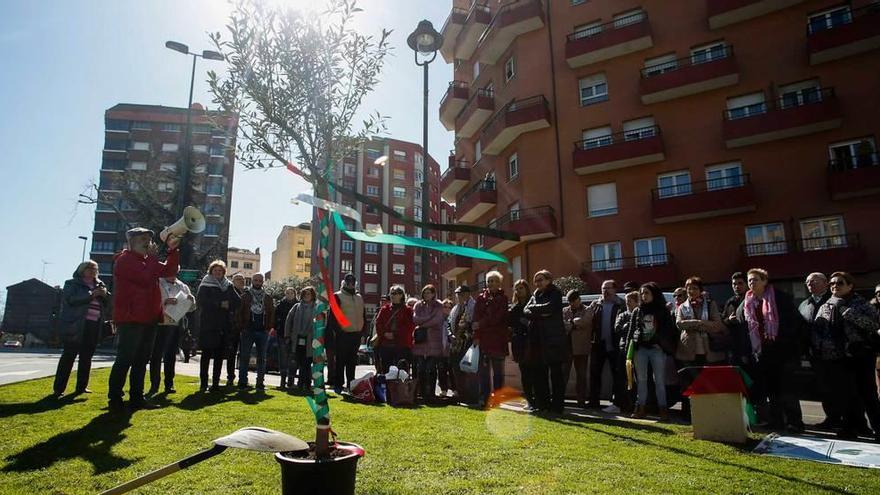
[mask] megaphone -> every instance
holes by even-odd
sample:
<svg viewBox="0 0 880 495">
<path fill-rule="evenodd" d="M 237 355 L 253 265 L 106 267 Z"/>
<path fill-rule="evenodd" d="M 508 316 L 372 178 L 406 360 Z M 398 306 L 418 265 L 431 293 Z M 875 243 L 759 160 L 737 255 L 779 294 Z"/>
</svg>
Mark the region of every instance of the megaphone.
<svg viewBox="0 0 880 495">
<path fill-rule="evenodd" d="M 206 226 L 206 222 L 203 214 L 196 208 L 192 206 L 187 206 L 184 210 L 182 217 L 173 224 L 167 227 L 160 232 L 159 237 L 163 242 L 167 242 L 168 238 L 172 236 L 177 237 L 182 237 L 187 233 L 199 233 L 205 230 Z"/>
</svg>

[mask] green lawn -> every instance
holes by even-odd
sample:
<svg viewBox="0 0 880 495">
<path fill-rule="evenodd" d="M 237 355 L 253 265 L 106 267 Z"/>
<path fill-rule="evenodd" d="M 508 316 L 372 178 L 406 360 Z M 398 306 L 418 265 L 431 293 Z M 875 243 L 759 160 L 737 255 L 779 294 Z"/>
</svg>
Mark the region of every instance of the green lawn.
<svg viewBox="0 0 880 495">
<path fill-rule="evenodd" d="M 341 439 L 360 443 L 368 452 L 359 465 L 358 493 L 617 493 L 880 493 L 880 475 L 875 471 L 758 456 L 734 447 L 692 440 L 689 427 L 564 418 L 552 420 L 505 411 L 486 412 L 453 406 L 406 409 L 354 404 L 337 399 L 330 401 L 334 427 Z M 94 394 L 59 403 L 44 399 L 52 384 L 44 379 L 0 387 L 0 493 L 94 493 L 211 446 L 211 440 L 248 425 L 266 426 L 310 440 L 314 433 L 312 418 L 304 399 L 272 390 L 264 394 L 197 395 L 195 378 L 179 377 L 177 394 L 170 396 L 162 409 L 112 417 L 104 411 L 108 370 L 93 371 Z M 280 477 L 274 456 L 229 449 L 221 455 L 142 489 L 142 493 L 277 493 Z"/>
</svg>

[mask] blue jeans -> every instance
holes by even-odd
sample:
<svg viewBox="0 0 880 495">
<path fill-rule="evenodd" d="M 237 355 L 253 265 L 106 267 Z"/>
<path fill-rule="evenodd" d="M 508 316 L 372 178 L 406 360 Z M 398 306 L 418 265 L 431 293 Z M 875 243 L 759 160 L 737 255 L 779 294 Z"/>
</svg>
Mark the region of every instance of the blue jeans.
<svg viewBox="0 0 880 495">
<path fill-rule="evenodd" d="M 248 385 L 248 369 L 251 352 L 252 347 L 256 344 L 257 352 L 257 385 L 263 384 L 266 367 L 267 350 L 269 337 L 267 331 L 255 331 L 247 330 L 242 332 L 241 337 L 241 344 L 239 362 L 239 386 Z"/>
<path fill-rule="evenodd" d="M 649 364 L 652 369 L 655 386 L 655 391 L 658 407 L 663 408 L 667 408 L 665 375 L 666 367 L 666 355 L 662 349 L 657 346 L 653 346 L 649 348 L 641 347 L 636 350 L 635 358 L 635 362 L 637 382 L 637 406 L 645 406 L 647 400 L 648 374 L 648 368 Z"/>
</svg>

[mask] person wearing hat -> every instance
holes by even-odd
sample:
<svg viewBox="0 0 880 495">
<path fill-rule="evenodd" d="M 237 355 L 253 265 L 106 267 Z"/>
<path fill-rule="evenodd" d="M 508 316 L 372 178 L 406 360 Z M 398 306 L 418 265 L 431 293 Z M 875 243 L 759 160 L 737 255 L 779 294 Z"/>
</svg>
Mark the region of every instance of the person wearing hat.
<svg viewBox="0 0 880 495">
<path fill-rule="evenodd" d="M 366 310 L 362 296 L 357 290 L 357 280 L 354 274 L 348 273 L 344 278 L 340 290 L 333 294 L 350 325 L 342 327 L 331 310 L 329 317 L 327 329 L 327 333 L 334 333 L 336 346 L 336 381 L 334 385 L 334 390 L 337 394 L 341 393 L 342 389 L 354 380 L 359 348 L 366 334 Z"/>
<path fill-rule="evenodd" d="M 113 318 L 117 327 L 118 343 L 117 354 L 110 373 L 108 398 L 111 411 L 122 409 L 124 393 L 123 389 L 127 376 L 129 381 L 129 405 L 132 409 L 153 408 L 152 404 L 145 402 L 143 392 L 146 367 L 152 352 L 158 324 L 163 318 L 162 298 L 159 283 L 160 278 L 175 276 L 179 269 L 179 238 L 170 237 L 167 243 L 167 258 L 165 264 L 158 260 L 158 246 L 151 240 L 154 233 L 150 230 L 140 227 L 127 230 L 128 247 L 116 256 L 113 270 L 115 295 L 113 302 Z"/>
</svg>

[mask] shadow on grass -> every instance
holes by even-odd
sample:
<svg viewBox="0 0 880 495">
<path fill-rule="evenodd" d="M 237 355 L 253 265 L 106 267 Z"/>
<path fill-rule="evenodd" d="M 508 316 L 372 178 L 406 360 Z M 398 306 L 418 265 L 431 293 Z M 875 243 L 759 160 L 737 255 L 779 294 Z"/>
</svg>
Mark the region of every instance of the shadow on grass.
<svg viewBox="0 0 880 495">
<path fill-rule="evenodd" d="M 87 399 L 74 395 L 66 395 L 60 398 L 56 398 L 52 395 L 49 395 L 35 402 L 19 403 L 0 404 L 0 418 L 5 418 L 15 416 L 21 414 L 36 414 L 59 409 L 68 405 L 85 401 Z"/>
<path fill-rule="evenodd" d="M 130 415 L 125 413 L 113 413 L 107 412 L 94 418 L 84 427 L 59 434 L 47 440 L 5 458 L 8 463 L 2 470 L 6 472 L 22 472 L 38 470 L 47 468 L 58 462 L 71 459 L 80 458 L 92 464 L 95 475 L 126 468 L 140 459 L 129 459 L 113 454 L 112 447 L 125 438 L 123 431 L 131 426 Z"/>
<path fill-rule="evenodd" d="M 654 424 L 611 418 L 584 416 L 577 416 L 569 414 L 561 416 L 550 413 L 538 413 L 537 416 L 553 422 L 569 425 L 575 425 L 587 427 L 594 424 L 612 426 L 620 428 L 634 430 L 663 435 L 675 435 L 674 431 Z"/>
<path fill-rule="evenodd" d="M 161 405 L 171 405 L 175 407 L 189 411 L 193 411 L 223 403 L 230 402 L 238 402 L 249 405 L 255 405 L 272 398 L 273 396 L 261 391 L 252 392 L 239 390 L 233 391 L 222 390 L 215 392 L 197 392 L 187 396 L 178 403 L 173 403 L 161 394 L 155 397 L 154 401 Z"/>
<path fill-rule="evenodd" d="M 579 421 L 569 417 L 561 418 L 551 419 L 560 424 L 585 428 L 593 432 L 609 436 L 617 439 L 630 441 L 642 446 L 662 449 L 683 456 L 705 460 L 725 466 L 775 478 L 812 490 L 818 489 L 841 494 L 851 493 L 847 490 L 834 486 L 804 480 L 796 477 L 784 475 L 777 472 L 720 459 L 701 453 L 691 452 L 685 449 L 662 444 L 648 440 L 592 427 L 592 423 L 600 423 L 604 424 L 613 423 L 613 421 L 598 421 L 587 418 L 591 421 Z M 733 446 L 745 453 L 751 453 L 739 446 Z M 628 425 L 614 425 L 626 427 Z"/>
</svg>

